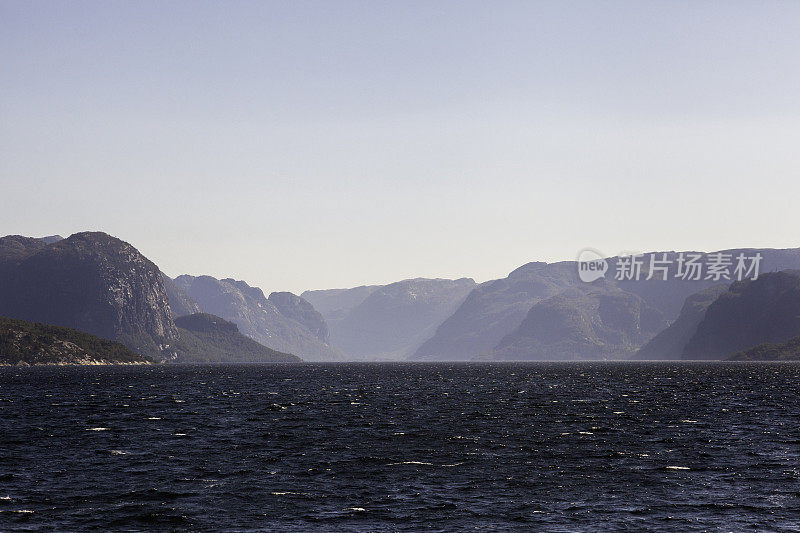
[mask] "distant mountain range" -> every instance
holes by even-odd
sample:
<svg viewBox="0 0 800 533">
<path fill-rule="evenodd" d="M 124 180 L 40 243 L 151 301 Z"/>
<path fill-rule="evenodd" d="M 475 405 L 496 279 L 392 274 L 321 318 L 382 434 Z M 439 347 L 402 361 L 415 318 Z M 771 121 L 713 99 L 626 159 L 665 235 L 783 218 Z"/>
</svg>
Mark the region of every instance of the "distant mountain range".
<svg viewBox="0 0 800 533">
<path fill-rule="evenodd" d="M 607 289 L 611 286 L 640 298 L 642 302 L 635 305 L 645 312 L 643 329 L 635 333 L 624 321 L 617 324 L 606 322 L 599 313 L 600 306 L 596 299 L 585 294 L 587 284 L 579 280 L 577 262 L 529 263 L 513 271 L 506 278 L 482 283 L 473 290 L 461 305 L 410 358 L 421 360 L 523 360 L 585 358 L 623 358 L 633 353 L 658 333 L 651 328 L 650 318 L 655 310 L 670 324 L 676 320 L 687 298 L 721 282 L 711 279 L 689 281 L 672 277 L 662 281 L 657 275 L 648 281 L 649 267 L 645 264 L 639 279 L 618 281 L 613 278 L 621 258 L 613 257 L 607 260 L 609 267 L 606 279 L 590 284 L 605 283 Z M 734 257 L 740 253 L 763 255 L 759 270 L 765 273 L 800 267 L 800 249 L 735 249 L 721 251 Z M 562 332 L 558 342 L 541 342 L 548 328 Z M 675 262 L 680 252 L 655 252 L 659 258 Z M 709 253 L 700 253 L 700 262 L 708 261 Z M 682 356 L 672 354 L 655 357 L 678 359 Z M 583 339 L 584 347 L 575 346 L 574 339 Z M 554 346 L 564 342 L 562 353 Z M 610 342 L 612 338 L 618 339 L 622 342 Z"/>
<path fill-rule="evenodd" d="M 738 282 L 712 278 L 687 281 L 672 276 L 661 280 L 645 263 L 639 280 L 615 280 L 614 272 L 624 259 L 610 257 L 606 277 L 588 284 L 579 279 L 577 262 L 527 263 L 504 278 L 477 284 L 471 279 L 410 279 L 384 285 L 308 291 L 299 296 L 288 292 L 272 292 L 267 298 L 262 290 L 238 279 L 183 275 L 171 280 L 130 244 L 100 232 L 82 232 L 64 239 L 57 235 L 38 239 L 15 235 L 0 238 L 0 317 L 69 328 L 125 345 L 130 351 L 161 361 L 297 361 L 392 360 L 502 361 L 604 359 L 705 359 L 789 357 L 800 329 L 800 249 L 755 249 L 723 251 L 729 255 L 761 253 L 760 278 Z M 660 258 L 675 262 L 680 252 L 656 252 Z"/>
<path fill-rule="evenodd" d="M 362 359 L 405 359 L 425 341 L 435 330 L 463 301 L 475 285 L 474 280 L 466 278 L 455 280 L 418 278 L 401 281 L 383 286 L 361 287 L 347 290 L 317 291 L 302 293 L 312 303 L 319 302 L 328 313 L 326 317 L 331 329 L 331 342 L 351 356 Z"/>
<path fill-rule="evenodd" d="M 54 238 L 40 239 L 16 236 L 0 237 L 0 316 L 67 328 L 119 343 L 105 345 L 110 357 L 119 355 L 114 346 L 120 343 L 133 352 L 161 361 L 298 361 L 297 357 L 261 345 L 239 333 L 236 325 L 210 315 L 199 315 L 199 306 L 151 262 L 128 243 L 100 232 L 86 232 L 73 235 L 66 239 Z M 25 345 L 31 357 L 45 349 L 43 343 L 26 344 L 15 343 L 15 357 L 23 357 Z M 99 356 L 91 352 L 82 359 L 77 350 L 59 359 L 54 355 L 49 358 L 56 362 L 88 360 L 98 360 Z M 174 320 L 172 302 L 180 312 L 192 315 Z"/>
</svg>

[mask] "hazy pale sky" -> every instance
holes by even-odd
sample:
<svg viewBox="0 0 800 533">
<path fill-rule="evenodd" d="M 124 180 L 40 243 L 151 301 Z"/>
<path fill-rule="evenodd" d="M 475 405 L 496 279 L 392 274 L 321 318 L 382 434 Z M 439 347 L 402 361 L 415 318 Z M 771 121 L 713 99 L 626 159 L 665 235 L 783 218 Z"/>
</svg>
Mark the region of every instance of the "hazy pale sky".
<svg viewBox="0 0 800 533">
<path fill-rule="evenodd" d="M 498 278 L 527 261 L 574 259 L 581 248 L 593 247 L 612 255 L 622 250 L 717 249 L 739 246 L 797 247 L 800 239 L 800 2 L 607 1 L 309 2 L 48 2 L 0 0 L 0 234 L 48 235 L 100 229 L 132 243 L 170 275 L 189 273 L 243 279 L 268 291 L 355 286 L 420 276 Z"/>
</svg>

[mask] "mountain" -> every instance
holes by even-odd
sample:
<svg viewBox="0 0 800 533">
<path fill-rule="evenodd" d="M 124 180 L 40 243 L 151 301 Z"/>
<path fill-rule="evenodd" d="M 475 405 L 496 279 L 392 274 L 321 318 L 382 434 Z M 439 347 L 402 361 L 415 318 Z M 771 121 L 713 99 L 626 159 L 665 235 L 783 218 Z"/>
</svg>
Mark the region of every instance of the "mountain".
<svg viewBox="0 0 800 533">
<path fill-rule="evenodd" d="M 266 347 L 240 333 L 237 326 L 233 323 L 216 316 L 204 313 L 197 313 L 176 318 L 175 323 L 179 332 L 179 339 L 172 345 L 177 354 L 177 362 L 297 362 L 301 360 L 296 356 L 279 352 Z"/>
<path fill-rule="evenodd" d="M 784 343 L 765 343 L 734 354 L 728 357 L 727 360 L 736 361 L 800 361 L 800 335 Z"/>
<path fill-rule="evenodd" d="M 473 289 L 457 309 L 435 331 L 434 335 L 417 349 L 411 358 L 418 360 L 469 360 L 480 354 L 490 351 L 508 334 L 518 327 L 534 304 L 579 283 L 576 263 L 568 262 L 549 264 L 540 262 L 526 264 L 510 273 L 506 278 L 482 283 Z"/>
<path fill-rule="evenodd" d="M 274 292 L 269 295 L 268 300 L 283 316 L 294 320 L 305 327 L 320 341 L 325 344 L 328 344 L 330 340 L 330 334 L 328 326 L 322 315 L 314 308 L 312 304 L 300 297 L 290 292 Z"/>
<path fill-rule="evenodd" d="M 131 351 L 121 343 L 104 339 L 74 329 L 0 317 L 0 364 L 23 364 L 28 365 L 51 364 L 61 365 L 66 364 L 84 365 L 103 364 L 148 364 L 150 360 Z"/>
<path fill-rule="evenodd" d="M 58 235 L 53 235 L 49 236 L 41 237 L 40 239 L 47 244 L 52 244 L 56 242 L 60 241 L 64 239 L 62 236 Z"/>
<path fill-rule="evenodd" d="M 416 278 L 397 282 L 371 290 L 366 298 L 339 319 L 331 322 L 331 342 L 348 354 L 357 358 L 403 359 L 412 353 L 421 343 L 432 335 L 436 327 L 456 309 L 475 286 L 474 280 L 466 278 L 456 280 Z"/>
<path fill-rule="evenodd" d="M 679 314 L 687 297 L 727 280 L 702 279 L 689 281 L 671 276 L 665 281 L 657 276 L 650 280 L 644 279 L 649 271 L 648 258 L 652 254 L 658 259 L 665 258 L 674 265 L 677 263 L 679 255 L 699 254 L 701 263 L 708 264 L 712 255 L 722 253 L 734 258 L 741 254 L 750 257 L 758 253 L 762 256 L 759 272 L 764 273 L 800 268 L 800 249 L 769 249 L 739 248 L 710 253 L 691 251 L 653 252 L 646 254 L 642 272 L 642 279 L 634 280 L 614 281 L 619 287 L 642 297 L 647 303 L 661 311 L 668 320 L 675 320 Z M 619 257 L 609 258 L 610 267 L 609 275 L 613 279 Z"/>
<path fill-rule="evenodd" d="M 575 261 L 548 264 L 539 262 L 526 264 L 512 272 L 506 278 L 482 283 L 467 297 L 463 303 L 411 357 L 420 360 L 468 360 L 480 354 L 491 352 L 504 337 L 516 329 L 534 304 L 582 283 L 577 277 L 578 265 Z M 687 297 L 725 280 L 704 279 L 689 281 L 674 277 L 674 273 L 665 281 L 656 276 L 650 280 L 645 279 L 650 269 L 647 260 L 651 254 L 644 254 L 641 279 L 618 281 L 614 279 L 621 259 L 617 257 L 609 258 L 606 279 L 627 292 L 635 294 L 651 307 L 661 312 L 666 320 L 671 321 L 676 319 Z M 734 257 L 740 253 L 751 256 L 762 253 L 760 269 L 762 273 L 800 267 L 800 249 L 734 249 L 721 251 Z M 666 259 L 675 263 L 680 252 L 653 252 L 658 259 L 667 254 Z M 705 263 L 712 254 L 700 253 L 700 261 Z"/>
<path fill-rule="evenodd" d="M 800 335 L 800 271 L 785 271 L 763 274 L 756 280 L 735 282 L 709 306 L 695 333 L 687 343 L 682 354 L 682 359 L 723 359 L 733 354 L 764 343 L 783 343 Z"/>
<path fill-rule="evenodd" d="M 728 284 L 718 284 L 687 297 L 678 317 L 671 325 L 659 333 L 638 351 L 633 358 L 639 360 L 672 360 L 681 359 L 684 348 L 695 333 L 699 324 L 703 319 L 708 308 L 720 295 L 728 290 Z"/>
<path fill-rule="evenodd" d="M 107 339 L 120 341 L 133 351 L 159 359 L 171 357 L 169 346 L 179 336 L 173 321 L 163 280 L 158 268 L 128 243 L 101 232 L 82 232 L 49 244 L 40 239 L 12 236 L 0 238 L 0 315 L 25 320 L 72 328 Z"/>
<path fill-rule="evenodd" d="M 313 307 L 321 313 L 329 325 L 334 321 L 342 319 L 354 308 L 360 304 L 373 292 L 383 286 L 379 285 L 373 285 L 371 286 L 361 286 L 347 289 L 312 290 L 303 292 L 300 296 L 313 305 Z"/>
<path fill-rule="evenodd" d="M 180 317 L 201 312 L 199 305 L 179 286 L 169 277 L 162 273 L 162 277 L 165 287 L 173 317 Z"/>
<path fill-rule="evenodd" d="M 621 359 L 630 356 L 640 345 L 667 325 L 661 312 L 650 306 L 639 296 L 622 290 L 610 283 L 603 280 L 572 288 L 534 304 L 518 328 L 503 338 L 488 357 L 494 360 L 548 360 Z"/>
<path fill-rule="evenodd" d="M 302 303 L 297 303 L 296 308 L 290 311 L 292 304 L 285 302 L 286 298 L 278 296 L 276 300 L 290 316 L 285 315 L 271 302 L 264 295 L 261 289 L 249 286 L 246 282 L 229 279 L 217 279 L 210 276 L 196 276 L 182 275 L 174 279 L 175 283 L 197 303 L 203 312 L 214 314 L 236 324 L 242 333 L 262 344 L 280 352 L 296 354 L 306 360 L 339 360 L 343 358 L 343 354 L 324 341 L 324 333 L 318 326 L 313 331 L 308 326 L 321 317 L 301 316 L 305 307 Z"/>
</svg>

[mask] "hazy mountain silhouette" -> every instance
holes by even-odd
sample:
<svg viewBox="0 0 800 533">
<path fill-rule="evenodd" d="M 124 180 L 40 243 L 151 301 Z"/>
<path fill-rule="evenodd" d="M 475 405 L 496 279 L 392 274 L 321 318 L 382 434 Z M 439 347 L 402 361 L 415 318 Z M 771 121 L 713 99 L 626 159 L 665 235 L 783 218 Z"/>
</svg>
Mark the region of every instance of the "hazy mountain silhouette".
<svg viewBox="0 0 800 533">
<path fill-rule="evenodd" d="M 436 327 L 456 309 L 475 286 L 474 280 L 466 278 L 456 280 L 416 278 L 397 282 L 372 289 L 364 299 L 340 317 L 330 322 L 331 342 L 349 355 L 357 358 L 404 359 L 409 355 L 425 340 L 432 335 Z"/>
<path fill-rule="evenodd" d="M 176 283 L 170 278 L 162 273 L 162 276 L 172 313 L 175 318 L 201 312 L 200 306 Z"/>
<path fill-rule="evenodd" d="M 382 287 L 381 285 L 373 285 L 371 286 L 361 286 L 348 289 L 311 290 L 303 292 L 300 296 L 312 304 L 314 308 L 322 314 L 329 326 L 336 320 L 341 320 L 354 308 L 364 301 L 372 292 Z"/>
<path fill-rule="evenodd" d="M 600 280 L 593 283 L 576 286 L 534 304 L 519 327 L 505 337 L 487 357 L 494 360 L 566 360 L 589 359 L 620 359 L 629 357 L 640 345 L 666 326 L 666 322 L 661 312 L 650 306 L 639 296 L 622 290 L 610 283 Z"/>
<path fill-rule="evenodd" d="M 343 358 L 343 354 L 324 340 L 325 334 L 318 321 L 324 322 L 320 314 L 315 316 L 305 301 L 291 303 L 293 299 L 278 295 L 273 301 L 267 300 L 260 288 L 252 287 L 244 282 L 231 279 L 217 279 L 210 276 L 197 276 L 183 275 L 175 278 L 174 282 L 199 305 L 202 311 L 219 316 L 236 324 L 242 333 L 264 345 L 280 352 L 295 354 L 306 360 L 338 360 Z"/>
<path fill-rule="evenodd" d="M 413 355 L 412 359 L 447 360 L 467 360 L 491 350 L 508 334 L 518 327 L 534 304 L 579 283 L 576 264 L 572 262 L 554 263 L 533 262 L 512 271 L 507 278 L 482 283 L 472 290 L 460 306 L 436 330 L 433 336 L 419 347 Z"/>
<path fill-rule="evenodd" d="M 576 261 L 549 264 L 539 262 L 526 264 L 509 274 L 507 278 L 482 283 L 472 291 L 459 308 L 437 328 L 436 333 L 413 354 L 412 359 L 431 360 L 469 360 L 479 355 L 491 352 L 505 336 L 513 332 L 520 324 L 534 304 L 583 283 L 578 278 Z M 648 281 L 649 265 L 646 260 L 639 281 L 614 281 L 618 257 L 608 258 L 609 268 L 605 278 L 621 289 L 638 296 L 651 307 L 661 312 L 666 320 L 671 321 L 676 319 L 687 297 L 720 282 L 712 279 L 708 280 L 688 281 L 671 277 L 664 281 L 656 275 Z M 735 256 L 740 252 L 750 256 L 760 252 L 763 258 L 760 267 L 761 273 L 800 267 L 800 249 L 733 249 L 721 251 Z M 659 259 L 666 253 L 668 260 L 676 260 L 678 252 L 666 252 L 654 252 Z M 703 254 L 703 262 L 709 254 Z M 649 253 L 644 257 L 649 260 Z"/>
</svg>

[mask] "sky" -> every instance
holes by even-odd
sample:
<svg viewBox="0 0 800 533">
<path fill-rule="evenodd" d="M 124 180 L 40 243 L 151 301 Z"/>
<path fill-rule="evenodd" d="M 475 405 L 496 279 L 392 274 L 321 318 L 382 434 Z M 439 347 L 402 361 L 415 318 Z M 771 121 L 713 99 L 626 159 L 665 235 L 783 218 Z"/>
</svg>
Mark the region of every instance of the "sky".
<svg viewBox="0 0 800 533">
<path fill-rule="evenodd" d="M 0 234 L 48 235 L 100 229 L 131 243 L 173 277 L 185 273 L 242 279 L 269 292 L 357 286 L 417 277 L 471 277 L 479 281 L 499 278 L 528 261 L 572 260 L 586 246 L 605 252 L 800 246 L 800 2 L 614 1 L 428 1 L 156 2 L 0 0 Z"/>
</svg>

